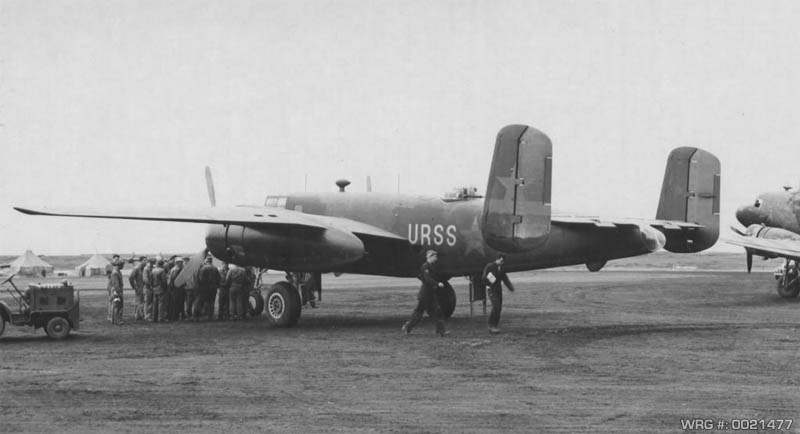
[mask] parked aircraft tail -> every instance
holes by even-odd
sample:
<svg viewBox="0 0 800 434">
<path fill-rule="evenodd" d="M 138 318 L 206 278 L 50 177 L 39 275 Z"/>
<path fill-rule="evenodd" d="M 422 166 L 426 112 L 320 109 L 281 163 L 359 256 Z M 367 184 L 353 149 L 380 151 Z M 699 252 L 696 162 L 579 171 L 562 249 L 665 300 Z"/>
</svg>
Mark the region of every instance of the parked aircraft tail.
<svg viewBox="0 0 800 434">
<path fill-rule="evenodd" d="M 492 248 L 504 252 L 519 252 L 533 249 L 543 244 L 549 236 L 551 220 L 551 180 L 552 146 L 550 139 L 542 132 L 524 125 L 509 125 L 500 130 L 498 134 L 491 166 L 481 220 L 481 228 L 484 239 Z"/>
<path fill-rule="evenodd" d="M 719 233 L 720 189 L 721 174 L 719 160 L 712 154 L 702 149 L 691 147 L 680 147 L 673 150 L 668 157 L 656 219 L 658 220 L 696 223 L 698 227 L 683 227 L 679 229 L 671 227 L 668 222 L 662 226 L 666 239 L 665 249 L 672 252 L 681 253 L 697 252 L 708 248 L 716 243 Z"/>
</svg>

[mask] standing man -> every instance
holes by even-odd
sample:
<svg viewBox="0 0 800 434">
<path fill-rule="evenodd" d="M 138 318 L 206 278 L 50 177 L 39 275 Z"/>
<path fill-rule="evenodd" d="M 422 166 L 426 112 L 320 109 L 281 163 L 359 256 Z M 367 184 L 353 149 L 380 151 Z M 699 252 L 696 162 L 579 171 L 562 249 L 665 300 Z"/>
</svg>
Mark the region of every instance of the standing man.
<svg viewBox="0 0 800 434">
<path fill-rule="evenodd" d="M 186 315 L 184 309 L 184 289 L 175 285 L 175 281 L 182 270 L 184 265 L 184 258 L 176 258 L 174 265 L 169 271 L 167 281 L 169 289 L 169 299 L 168 317 L 170 321 L 176 321 L 179 319 L 185 319 Z"/>
<path fill-rule="evenodd" d="M 147 264 L 147 258 L 143 256 L 139 258 L 139 263 L 132 271 L 129 277 L 129 282 L 134 292 L 134 319 L 138 321 L 145 318 L 144 309 L 145 300 L 144 289 L 144 269 Z"/>
<path fill-rule="evenodd" d="M 122 315 L 124 306 L 123 303 L 123 281 L 121 271 L 124 265 L 124 261 L 118 260 L 113 265 L 109 278 L 109 304 L 112 308 L 111 319 L 112 324 L 120 325 L 123 324 Z"/>
<path fill-rule="evenodd" d="M 220 271 L 221 282 L 219 290 L 219 301 L 218 320 L 227 320 L 230 318 L 229 301 L 230 294 L 227 282 L 226 284 L 229 267 L 227 263 L 224 263 L 222 268 Z"/>
<path fill-rule="evenodd" d="M 209 320 L 213 320 L 214 308 L 214 301 L 216 297 L 216 293 L 221 283 L 221 276 L 218 269 L 213 264 L 213 260 L 211 256 L 207 256 L 203 265 L 198 271 L 198 297 L 195 310 L 195 321 L 199 320 L 200 315 L 207 313 Z"/>
<path fill-rule="evenodd" d="M 154 299 L 152 273 L 156 260 L 155 258 L 150 258 L 147 262 L 143 270 L 143 277 L 145 292 L 145 321 L 153 321 L 157 319 L 153 314 L 154 306 Z"/>
<path fill-rule="evenodd" d="M 156 266 L 152 271 L 153 310 L 153 322 L 165 322 L 167 319 L 167 283 L 166 272 L 164 268 L 165 264 L 163 260 L 158 260 Z"/>
<path fill-rule="evenodd" d="M 428 250 L 426 253 L 426 262 L 421 266 L 421 270 L 418 277 L 422 282 L 420 289 L 417 296 L 418 303 L 412 314 L 411 318 L 401 327 L 405 334 L 410 334 L 413 328 L 418 324 L 426 310 L 436 323 L 436 333 L 443 337 L 448 333 L 441 318 L 441 313 L 437 298 L 437 293 L 440 288 L 444 288 L 444 280 L 440 275 L 436 263 L 438 259 L 438 253 L 434 250 Z"/>
<path fill-rule="evenodd" d="M 488 320 L 489 332 L 495 334 L 501 331 L 498 326 L 502 308 L 502 284 L 504 282 L 509 291 L 513 292 L 514 288 L 503 268 L 504 260 L 504 255 L 499 254 L 495 261 L 488 263 L 485 267 L 482 276 L 482 281 L 487 287 L 488 295 L 492 305 L 492 309 Z"/>
<path fill-rule="evenodd" d="M 244 294 L 247 289 L 248 283 L 248 279 L 246 271 L 243 267 L 238 266 L 234 264 L 229 264 L 229 270 L 226 277 L 225 284 L 229 289 L 230 293 L 230 299 L 232 315 L 234 321 L 244 318 Z"/>
</svg>

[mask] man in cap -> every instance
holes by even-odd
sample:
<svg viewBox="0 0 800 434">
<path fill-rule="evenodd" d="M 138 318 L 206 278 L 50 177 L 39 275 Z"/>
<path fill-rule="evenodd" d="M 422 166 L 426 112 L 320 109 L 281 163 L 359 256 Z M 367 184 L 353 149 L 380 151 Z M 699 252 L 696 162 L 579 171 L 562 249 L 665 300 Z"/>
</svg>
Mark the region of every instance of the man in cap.
<svg viewBox="0 0 800 434">
<path fill-rule="evenodd" d="M 514 288 L 509 279 L 503 267 L 505 257 L 500 253 L 496 259 L 485 266 L 482 276 L 482 281 L 487 287 L 487 293 L 492 305 L 492 309 L 488 319 L 489 332 L 495 334 L 500 332 L 499 323 L 502 307 L 502 284 L 504 282 L 509 291 L 513 292 Z"/>
<path fill-rule="evenodd" d="M 141 320 L 145 318 L 144 309 L 145 305 L 144 282 L 144 269 L 147 264 L 147 259 L 144 255 L 139 258 L 139 264 L 134 268 L 129 277 L 129 282 L 134 292 L 134 320 Z"/>
<path fill-rule="evenodd" d="M 248 279 L 246 271 L 243 267 L 238 266 L 234 264 L 229 264 L 229 270 L 226 277 L 225 284 L 229 289 L 232 317 L 234 321 L 239 320 L 244 318 L 244 298 L 248 283 Z"/>
<path fill-rule="evenodd" d="M 182 286 L 176 286 L 175 281 L 182 270 L 184 265 L 184 259 L 180 257 L 176 257 L 174 260 L 174 265 L 169 271 L 167 281 L 169 290 L 168 317 L 169 321 L 176 321 L 179 319 L 185 319 L 186 315 L 184 309 L 184 304 L 185 294 Z"/>
<path fill-rule="evenodd" d="M 112 308 L 111 319 L 112 324 L 123 325 L 122 315 L 123 309 L 123 281 L 121 271 L 124 265 L 124 261 L 118 260 L 113 264 L 113 267 L 109 276 L 109 306 Z"/>
<path fill-rule="evenodd" d="M 412 313 L 411 317 L 402 327 L 403 333 L 410 334 L 412 330 L 420 321 L 426 309 L 429 314 L 436 322 L 436 333 L 443 337 L 448 333 L 441 318 L 441 313 L 437 297 L 437 293 L 440 288 L 444 288 L 445 279 L 440 276 L 436 263 L 438 260 L 438 253 L 434 250 L 428 250 L 426 253 L 426 261 L 421 267 L 420 273 L 418 277 L 422 282 L 420 289 L 417 296 L 418 302 L 416 307 Z"/>
</svg>

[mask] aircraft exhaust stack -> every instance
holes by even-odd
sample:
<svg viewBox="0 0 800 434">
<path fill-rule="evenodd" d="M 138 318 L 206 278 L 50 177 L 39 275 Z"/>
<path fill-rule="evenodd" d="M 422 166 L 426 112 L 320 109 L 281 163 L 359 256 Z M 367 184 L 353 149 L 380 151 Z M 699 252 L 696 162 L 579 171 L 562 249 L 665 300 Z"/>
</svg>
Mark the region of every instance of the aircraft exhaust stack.
<svg viewBox="0 0 800 434">
<path fill-rule="evenodd" d="M 721 173 L 719 160 L 712 154 L 702 149 L 691 147 L 678 147 L 671 152 L 667 162 L 656 219 L 690 222 L 701 226 L 696 228 L 672 230 L 665 230 L 666 242 L 664 249 L 677 253 L 688 253 L 702 251 L 714 245 L 718 239 L 719 231 L 720 189 Z"/>
<path fill-rule="evenodd" d="M 551 190 L 552 144 L 549 138 L 542 132 L 524 125 L 511 125 L 505 127 L 498 132 L 481 218 L 481 230 L 484 239 L 489 246 L 503 252 L 521 252 L 534 249 L 544 244 L 549 237 L 551 221 L 551 207 L 550 200 Z"/>
</svg>

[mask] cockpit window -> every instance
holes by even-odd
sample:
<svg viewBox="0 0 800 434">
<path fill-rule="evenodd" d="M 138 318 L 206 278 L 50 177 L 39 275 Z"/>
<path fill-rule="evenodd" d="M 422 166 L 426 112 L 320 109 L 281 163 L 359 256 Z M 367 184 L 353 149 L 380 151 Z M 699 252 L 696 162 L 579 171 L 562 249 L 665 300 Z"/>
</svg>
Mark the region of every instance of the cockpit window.
<svg viewBox="0 0 800 434">
<path fill-rule="evenodd" d="M 754 207 L 759 208 L 761 206 L 762 202 L 760 198 L 756 199 L 756 200 L 754 204 Z"/>
</svg>

